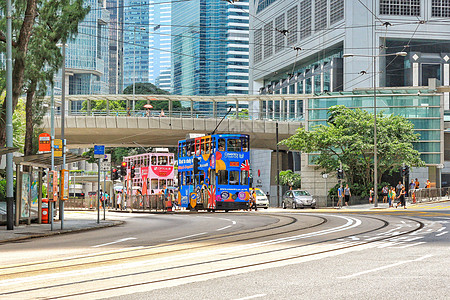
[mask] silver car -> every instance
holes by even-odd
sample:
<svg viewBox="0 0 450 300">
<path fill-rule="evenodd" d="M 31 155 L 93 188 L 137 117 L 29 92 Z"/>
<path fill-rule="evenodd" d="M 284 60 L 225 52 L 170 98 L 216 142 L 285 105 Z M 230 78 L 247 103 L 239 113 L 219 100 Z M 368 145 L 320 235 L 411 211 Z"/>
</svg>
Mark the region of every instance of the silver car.
<svg viewBox="0 0 450 300">
<path fill-rule="evenodd" d="M 316 206 L 316 201 L 313 197 L 308 191 L 304 190 L 288 190 L 290 191 L 286 191 L 283 197 L 282 202 L 282 208 L 284 209 L 288 207 L 290 207 L 294 209 L 308 207 L 315 208 Z"/>
</svg>

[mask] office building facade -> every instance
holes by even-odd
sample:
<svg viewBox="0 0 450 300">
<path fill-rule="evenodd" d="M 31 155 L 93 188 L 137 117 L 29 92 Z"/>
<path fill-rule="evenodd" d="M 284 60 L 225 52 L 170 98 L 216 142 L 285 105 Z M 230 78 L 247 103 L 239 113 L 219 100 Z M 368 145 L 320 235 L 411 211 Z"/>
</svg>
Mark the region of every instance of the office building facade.
<svg viewBox="0 0 450 300">
<path fill-rule="evenodd" d="M 172 2 L 172 49 L 172 93 L 184 95 L 233 95 L 248 94 L 249 38 L 249 27 L 248 1 L 242 1 L 231 3 L 221 0 L 195 0 L 187 2 Z"/>
<path fill-rule="evenodd" d="M 427 167 L 412 170 L 411 176 L 417 175 L 421 180 L 434 179 L 437 187 L 441 182 L 441 175 L 436 175 L 447 171 L 444 154 L 444 111 L 450 109 L 448 92 L 433 96 L 431 100 L 406 94 L 396 99 L 395 93 L 403 94 L 398 88 L 410 91 L 428 85 L 430 79 L 436 78 L 439 85 L 450 85 L 450 44 L 448 40 L 450 29 L 445 25 L 450 15 L 450 4 L 444 1 L 418 0 L 393 1 L 389 0 L 358 1 L 342 0 L 256 0 L 251 2 L 249 13 L 255 17 L 250 19 L 250 51 L 251 59 L 250 78 L 251 90 L 259 94 L 294 94 L 299 96 L 297 101 L 282 103 L 275 101 L 264 101 L 256 108 L 269 115 L 277 112 L 286 116 L 303 117 L 307 126 L 311 122 L 324 122 L 324 115 L 331 105 L 341 104 L 373 111 L 373 88 L 392 88 L 390 99 L 382 98 L 380 104 L 387 113 L 403 115 L 415 124 L 416 132 L 421 133 L 421 140 L 413 146 L 420 152 Z M 309 155 L 302 153 L 302 181 L 306 187 L 320 195 L 324 190 L 323 180 L 319 172 L 315 170 Z M 365 96 L 354 91 L 365 89 Z M 437 90 L 430 87 L 431 95 Z M 336 96 L 335 92 L 340 92 L 342 96 Z M 326 97 L 334 97 L 332 101 Z"/>
<path fill-rule="evenodd" d="M 106 3 L 108 12 L 110 13 L 110 21 L 108 25 L 109 37 L 108 41 L 109 43 L 109 94 L 121 94 L 123 91 L 123 7 L 124 0 L 107 0 Z"/>
<path fill-rule="evenodd" d="M 171 4 L 169 1 L 157 0 L 147 0 L 143 1 L 129 0 L 124 0 L 123 51 L 124 55 L 123 62 L 123 78 L 124 88 L 133 84 L 133 82 L 140 83 L 156 83 L 156 79 L 160 77 L 161 73 L 171 69 Z"/>
</svg>

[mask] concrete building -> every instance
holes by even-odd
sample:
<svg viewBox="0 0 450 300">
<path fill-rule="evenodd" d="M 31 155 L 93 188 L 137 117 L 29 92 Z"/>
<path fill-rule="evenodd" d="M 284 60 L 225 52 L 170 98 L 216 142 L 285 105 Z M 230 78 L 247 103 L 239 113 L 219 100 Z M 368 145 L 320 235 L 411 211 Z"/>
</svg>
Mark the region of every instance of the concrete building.
<svg viewBox="0 0 450 300">
<path fill-rule="evenodd" d="M 373 110 L 373 95 L 371 104 L 356 104 L 362 96 L 355 89 L 367 89 L 364 93 L 373 94 L 373 86 L 393 88 L 385 93 L 399 93 L 397 86 L 409 91 L 422 86 L 428 86 L 430 78 L 437 78 L 437 85 L 450 85 L 450 44 L 448 40 L 450 29 L 446 24 L 450 15 L 450 4 L 444 1 L 418 0 L 395 1 L 387 0 L 365 0 L 361 1 L 339 0 L 256 0 L 250 2 L 250 55 L 251 59 L 250 78 L 250 90 L 259 94 L 299 94 L 299 100 L 286 103 L 275 101 L 263 101 L 255 108 L 276 118 L 276 114 L 298 118 L 303 116 L 308 124 L 313 121 L 324 121 L 323 112 L 331 105 L 341 104 Z M 417 177 L 423 182 L 429 177 L 438 187 L 441 183 L 441 171 L 444 179 L 446 170 L 444 162 L 444 113 L 449 110 L 449 94 L 445 92 L 436 97 L 433 112 L 424 110 L 419 117 L 411 110 L 420 110 L 418 97 L 406 96 L 395 103 L 386 100 L 383 105 L 390 113 L 404 115 L 415 124 L 417 132 L 421 133 L 421 141 L 415 145 L 428 168 L 412 170 L 411 177 Z M 319 171 L 315 170 L 307 154 L 302 154 L 302 175 L 304 186 L 317 195 L 324 195 L 323 179 Z M 328 92 L 348 91 L 356 102 L 348 101 L 334 94 L 327 96 Z M 323 110 L 321 118 L 315 118 L 319 107 Z M 327 97 L 335 97 L 331 103 Z M 431 94 L 437 90 L 430 87 Z"/>
</svg>

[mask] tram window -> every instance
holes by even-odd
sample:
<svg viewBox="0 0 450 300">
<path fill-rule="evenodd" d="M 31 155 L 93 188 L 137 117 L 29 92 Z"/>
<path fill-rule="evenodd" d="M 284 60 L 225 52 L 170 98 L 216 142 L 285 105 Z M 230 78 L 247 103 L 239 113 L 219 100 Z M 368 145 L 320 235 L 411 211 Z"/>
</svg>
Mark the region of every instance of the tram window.
<svg viewBox="0 0 450 300">
<path fill-rule="evenodd" d="M 205 172 L 204 171 L 200 171 L 199 179 L 199 183 L 202 184 L 204 183 L 205 176 Z"/>
<path fill-rule="evenodd" d="M 232 185 L 238 185 L 239 183 L 239 171 L 230 171 L 229 174 L 230 174 L 229 177 L 230 177 L 229 184 Z"/>
<path fill-rule="evenodd" d="M 153 165 L 157 165 L 157 160 L 156 156 L 152 156 L 151 159 L 151 164 Z"/>
<path fill-rule="evenodd" d="M 189 149 L 190 153 L 189 156 L 193 156 L 195 153 L 195 146 L 194 141 L 192 141 L 189 143 L 189 147 L 190 151 Z"/>
<path fill-rule="evenodd" d="M 167 157 L 165 156 L 159 156 L 158 159 L 158 165 L 167 165 Z"/>
<path fill-rule="evenodd" d="M 195 155 L 198 155 L 196 156 L 200 155 L 201 141 L 200 139 L 199 139 L 195 141 Z"/>
<path fill-rule="evenodd" d="M 211 153 L 215 153 L 214 152 L 216 146 L 215 139 L 213 139 L 211 143 Z"/>
<path fill-rule="evenodd" d="M 228 185 L 228 171 L 226 170 L 219 170 L 218 173 L 217 183 L 220 185 Z"/>
<path fill-rule="evenodd" d="M 241 139 L 242 143 L 242 151 L 244 152 L 248 152 L 249 149 L 248 144 L 248 140 L 247 138 L 243 138 Z"/>
<path fill-rule="evenodd" d="M 168 179 L 167 182 L 167 186 L 173 186 L 173 180 L 172 179 Z"/>
<path fill-rule="evenodd" d="M 174 159 L 171 155 L 169 158 L 169 165 L 173 165 L 174 163 Z"/>
<path fill-rule="evenodd" d="M 241 185 L 248 185 L 249 171 L 241 171 Z"/>
<path fill-rule="evenodd" d="M 241 150 L 241 140 L 239 139 L 228 139 L 227 151 L 230 152 L 240 152 Z"/>
<path fill-rule="evenodd" d="M 208 154 L 210 153 L 210 140 L 208 140 L 210 139 L 206 140 L 205 147 L 205 153 Z"/>
<path fill-rule="evenodd" d="M 163 189 L 166 185 L 166 179 L 159 179 L 159 189 Z"/>
<path fill-rule="evenodd" d="M 183 144 L 183 156 L 182 154 L 183 157 L 187 156 L 187 145 L 185 144 Z"/>
<path fill-rule="evenodd" d="M 226 144 L 225 139 L 219 139 L 218 142 L 218 150 L 221 151 L 225 151 L 225 148 Z"/>
<path fill-rule="evenodd" d="M 151 179 L 151 189 L 158 189 L 158 179 Z"/>
</svg>

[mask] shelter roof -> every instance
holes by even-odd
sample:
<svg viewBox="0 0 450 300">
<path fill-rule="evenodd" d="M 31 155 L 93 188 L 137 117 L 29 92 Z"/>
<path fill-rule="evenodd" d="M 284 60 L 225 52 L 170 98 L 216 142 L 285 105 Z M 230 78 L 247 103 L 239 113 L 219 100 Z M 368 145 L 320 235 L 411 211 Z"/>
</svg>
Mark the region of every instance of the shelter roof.
<svg viewBox="0 0 450 300">
<path fill-rule="evenodd" d="M 0 156 L 5 154 L 18 151 L 18 148 L 16 147 L 1 147 L 0 150 Z"/>
<path fill-rule="evenodd" d="M 15 164 L 25 165 L 35 167 L 47 168 L 51 168 L 51 162 L 52 160 L 50 152 L 44 153 L 33 155 L 18 157 L 13 158 Z M 88 158 L 68 152 L 66 154 L 66 164 L 81 161 L 89 159 Z M 63 157 L 54 157 L 54 166 L 63 165 Z"/>
</svg>

